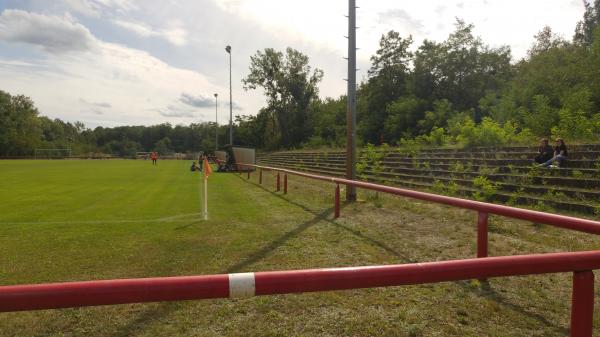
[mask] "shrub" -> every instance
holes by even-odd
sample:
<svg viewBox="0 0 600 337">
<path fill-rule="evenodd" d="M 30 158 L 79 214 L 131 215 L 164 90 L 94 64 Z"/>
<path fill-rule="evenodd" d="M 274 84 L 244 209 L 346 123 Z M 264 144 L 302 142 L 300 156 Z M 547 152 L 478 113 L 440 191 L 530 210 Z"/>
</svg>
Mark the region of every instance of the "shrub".
<svg viewBox="0 0 600 337">
<path fill-rule="evenodd" d="M 491 182 L 487 177 L 483 176 L 479 176 L 473 180 L 473 186 L 479 190 L 473 193 L 474 199 L 481 201 L 490 201 L 497 192 L 499 188 L 497 183 Z"/>
<path fill-rule="evenodd" d="M 561 136 L 573 140 L 591 140 L 598 137 L 594 137 L 595 126 L 593 121 L 587 118 L 585 113 L 580 111 L 574 112 L 567 109 L 561 109 L 559 112 L 559 122 L 557 126 L 552 127 L 552 138 L 560 137 Z"/>
</svg>

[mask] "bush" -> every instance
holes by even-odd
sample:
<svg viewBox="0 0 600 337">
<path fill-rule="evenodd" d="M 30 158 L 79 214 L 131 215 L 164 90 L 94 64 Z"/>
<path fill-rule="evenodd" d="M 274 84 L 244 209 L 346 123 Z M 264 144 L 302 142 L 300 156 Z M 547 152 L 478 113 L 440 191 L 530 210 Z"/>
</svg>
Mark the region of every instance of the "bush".
<svg viewBox="0 0 600 337">
<path fill-rule="evenodd" d="M 582 141 L 591 140 L 598 137 L 594 135 L 595 128 L 596 129 L 594 121 L 587 118 L 585 113 L 581 111 L 575 112 L 569 110 L 565 108 L 559 111 L 559 122 L 557 126 L 552 127 L 552 138 L 563 137 L 572 140 L 580 140 Z"/>
<path fill-rule="evenodd" d="M 473 180 L 473 186 L 479 190 L 473 193 L 474 199 L 481 201 L 490 201 L 497 192 L 499 188 L 497 184 L 490 181 L 487 177 L 483 176 L 479 176 Z"/>
</svg>

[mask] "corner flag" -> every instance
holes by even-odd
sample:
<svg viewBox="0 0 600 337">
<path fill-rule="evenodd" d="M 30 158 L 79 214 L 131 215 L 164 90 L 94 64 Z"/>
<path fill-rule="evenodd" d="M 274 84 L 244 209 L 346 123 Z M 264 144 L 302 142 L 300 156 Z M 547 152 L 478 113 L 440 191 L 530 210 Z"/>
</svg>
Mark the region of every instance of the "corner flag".
<svg viewBox="0 0 600 337">
<path fill-rule="evenodd" d="M 203 169 L 205 178 L 208 178 L 209 175 L 212 174 L 212 169 L 208 162 L 207 158 L 204 158 L 203 165 Z"/>
<path fill-rule="evenodd" d="M 212 173 L 212 169 L 208 162 L 207 158 L 205 157 L 203 161 L 204 181 L 204 220 L 208 220 L 208 202 L 207 204 L 208 198 L 208 191 L 207 187 L 208 177 Z"/>
</svg>

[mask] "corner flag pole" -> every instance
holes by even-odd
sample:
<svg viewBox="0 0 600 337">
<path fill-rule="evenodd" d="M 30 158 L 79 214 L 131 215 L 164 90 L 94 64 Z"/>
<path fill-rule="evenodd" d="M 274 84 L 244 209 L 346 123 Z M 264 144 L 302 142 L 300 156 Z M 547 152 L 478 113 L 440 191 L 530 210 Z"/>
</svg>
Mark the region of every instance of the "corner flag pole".
<svg viewBox="0 0 600 337">
<path fill-rule="evenodd" d="M 207 203 L 208 193 L 207 184 L 208 180 L 206 174 L 204 177 L 204 220 L 208 220 L 208 201 Z"/>
<path fill-rule="evenodd" d="M 204 209 L 203 213 L 204 215 L 204 220 L 208 220 L 208 190 L 207 186 L 208 180 L 208 176 L 212 173 L 212 169 L 208 162 L 207 158 L 205 157 L 203 161 L 204 184 Z"/>
</svg>

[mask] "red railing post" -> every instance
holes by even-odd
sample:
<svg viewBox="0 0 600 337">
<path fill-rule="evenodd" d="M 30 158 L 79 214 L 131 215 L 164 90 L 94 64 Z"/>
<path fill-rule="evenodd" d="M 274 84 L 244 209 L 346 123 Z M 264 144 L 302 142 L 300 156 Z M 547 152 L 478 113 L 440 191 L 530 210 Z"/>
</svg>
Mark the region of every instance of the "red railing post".
<svg viewBox="0 0 600 337">
<path fill-rule="evenodd" d="M 276 191 L 280 191 L 280 174 L 281 173 L 277 172 L 276 185 Z"/>
<path fill-rule="evenodd" d="M 488 213 L 484 212 L 478 212 L 477 229 L 477 258 L 483 258 L 488 256 Z"/>
<path fill-rule="evenodd" d="M 287 182 L 288 184 L 287 174 L 284 174 L 284 194 L 287 194 L 288 185 Z"/>
<path fill-rule="evenodd" d="M 339 184 L 336 184 L 334 200 L 335 205 L 334 206 L 334 218 L 339 218 L 340 216 L 340 189 Z"/>
<path fill-rule="evenodd" d="M 259 171 L 259 184 L 262 184 L 262 176 L 263 176 L 262 174 L 263 172 L 261 168 Z"/>
<path fill-rule="evenodd" d="M 572 306 L 571 311 L 571 326 L 570 337 L 592 337 L 593 329 L 594 292 L 594 273 L 591 271 L 575 271 L 573 275 Z"/>
</svg>

